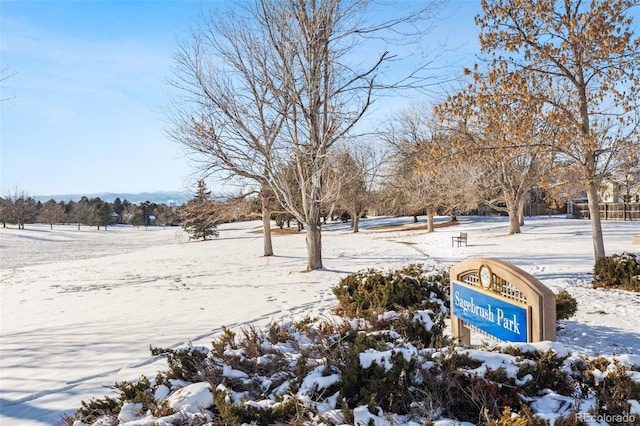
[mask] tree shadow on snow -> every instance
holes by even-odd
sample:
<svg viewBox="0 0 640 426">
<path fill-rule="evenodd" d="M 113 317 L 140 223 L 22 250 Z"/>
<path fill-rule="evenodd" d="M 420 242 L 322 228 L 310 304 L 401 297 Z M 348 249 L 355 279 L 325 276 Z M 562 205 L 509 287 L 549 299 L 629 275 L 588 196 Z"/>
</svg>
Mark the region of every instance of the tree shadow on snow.
<svg viewBox="0 0 640 426">
<path fill-rule="evenodd" d="M 569 349 L 587 353 L 591 355 L 599 354 L 604 355 L 635 354 L 640 356 L 640 333 L 630 333 L 627 331 L 605 326 L 580 323 L 570 320 L 560 321 L 560 325 L 564 328 L 557 332 L 557 340 Z M 593 315 L 612 315 L 614 314 L 596 313 Z"/>
</svg>

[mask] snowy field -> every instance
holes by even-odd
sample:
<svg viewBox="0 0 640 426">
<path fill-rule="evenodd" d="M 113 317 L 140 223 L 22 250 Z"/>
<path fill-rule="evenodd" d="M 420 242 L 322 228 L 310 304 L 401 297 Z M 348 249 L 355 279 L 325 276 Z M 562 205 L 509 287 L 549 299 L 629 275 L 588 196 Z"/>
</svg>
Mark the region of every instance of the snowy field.
<svg viewBox="0 0 640 426">
<path fill-rule="evenodd" d="M 274 257 L 263 257 L 259 222 L 223 225 L 218 240 L 191 243 L 180 229 L 112 227 L 105 231 L 86 227 L 58 226 L 27 225 L 23 232 L 12 227 L 0 230 L 1 299 L 0 304 L 0 425 L 60 425 L 62 414 L 72 414 L 82 401 L 110 393 L 105 387 L 122 380 L 135 380 L 143 374 L 153 376 L 167 365 L 165 360 L 152 357 L 148 346 L 177 347 L 189 342 L 206 346 L 223 326 L 261 325 L 293 318 L 329 316 L 336 302 L 331 290 L 343 276 L 366 268 L 399 267 L 408 263 L 449 266 L 469 257 L 494 257 L 510 262 L 529 272 L 556 292 L 566 288 L 578 301 L 578 314 L 564 325 L 557 338 L 570 352 L 589 354 L 640 354 L 640 295 L 624 292 L 592 289 L 590 273 L 594 264 L 589 222 L 553 217 L 528 219 L 521 235 L 507 236 L 507 218 L 462 217 L 460 226 L 441 228 L 431 235 L 422 230 L 373 230 L 374 226 L 399 222 L 411 223 L 411 218 L 372 218 L 361 221 L 361 233 L 351 234 L 347 224 L 330 224 L 323 229 L 324 270 L 306 273 L 305 235 L 274 235 Z M 639 252 L 640 246 L 632 244 L 632 235 L 640 235 L 640 222 L 604 222 L 606 253 Z M 469 247 L 451 248 L 451 237 L 462 231 L 469 232 Z"/>
</svg>

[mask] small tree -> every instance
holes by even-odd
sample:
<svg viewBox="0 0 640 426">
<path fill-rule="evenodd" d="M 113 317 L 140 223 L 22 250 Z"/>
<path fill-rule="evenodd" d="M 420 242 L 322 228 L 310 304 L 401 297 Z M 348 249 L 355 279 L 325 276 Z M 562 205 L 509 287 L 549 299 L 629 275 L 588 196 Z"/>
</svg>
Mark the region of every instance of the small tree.
<svg viewBox="0 0 640 426">
<path fill-rule="evenodd" d="M 197 185 L 197 191 L 193 199 L 189 200 L 180 210 L 180 214 L 183 222 L 183 228 L 189 233 L 191 238 L 206 240 L 209 236 L 218 237 L 219 233 L 217 230 L 217 217 L 214 210 L 214 205 L 210 198 L 211 193 L 207 188 L 204 180 L 198 180 Z"/>
<path fill-rule="evenodd" d="M 59 204 L 54 200 L 52 199 L 44 203 L 39 215 L 41 221 L 50 225 L 50 228 L 53 229 L 53 225 L 61 223 L 65 217 L 65 211 L 63 205 Z"/>
<path fill-rule="evenodd" d="M 0 198 L 0 221 L 2 224 L 3 228 L 6 228 L 6 223 L 11 221 L 11 208 L 12 207 L 11 202 L 8 198 Z"/>
<path fill-rule="evenodd" d="M 37 206 L 35 200 L 31 197 L 27 196 L 24 191 L 20 191 L 16 187 L 13 192 L 9 193 L 5 199 L 5 205 L 8 210 L 8 214 L 3 214 L 4 218 L 3 219 L 10 223 L 18 225 L 18 229 L 24 229 L 25 223 L 31 223 L 34 221 L 37 214 Z"/>
<path fill-rule="evenodd" d="M 110 223 L 112 218 L 111 213 L 112 213 L 110 203 L 103 201 L 101 198 L 97 197 L 90 201 L 90 217 L 91 225 L 97 226 L 97 229 L 99 230 L 102 225 L 106 231 L 107 227 Z"/>
<path fill-rule="evenodd" d="M 429 109 L 426 105 L 417 104 L 406 109 L 393 117 L 389 124 L 386 137 L 391 149 L 392 166 L 387 184 L 386 193 L 402 200 L 399 213 L 415 215 L 422 211 L 426 212 L 428 232 L 433 232 L 435 228 L 434 219 L 435 214 L 449 214 L 452 218 L 477 206 L 478 198 L 478 168 L 462 156 L 449 155 L 453 159 L 446 165 L 442 159 L 433 154 L 437 152 L 453 152 L 450 132 L 444 132 L 431 116 L 423 112 Z"/>
<path fill-rule="evenodd" d="M 90 220 L 91 208 L 90 202 L 86 196 L 83 196 L 78 202 L 74 203 L 70 209 L 70 217 L 77 222 L 77 229 L 80 230 L 81 228 L 81 224 L 89 224 Z"/>
<path fill-rule="evenodd" d="M 173 225 L 177 221 L 177 217 L 175 209 L 163 203 L 156 206 L 155 210 L 156 216 L 156 223 L 165 227 L 168 225 Z"/>
<path fill-rule="evenodd" d="M 336 150 L 332 158 L 334 163 L 332 173 L 327 173 L 329 179 L 333 178 L 338 189 L 334 190 L 336 199 L 335 203 L 342 210 L 346 211 L 351 217 L 353 233 L 359 232 L 359 221 L 366 213 L 373 203 L 374 190 L 379 181 L 380 174 L 384 161 L 384 156 L 370 144 L 346 146 Z"/>
</svg>

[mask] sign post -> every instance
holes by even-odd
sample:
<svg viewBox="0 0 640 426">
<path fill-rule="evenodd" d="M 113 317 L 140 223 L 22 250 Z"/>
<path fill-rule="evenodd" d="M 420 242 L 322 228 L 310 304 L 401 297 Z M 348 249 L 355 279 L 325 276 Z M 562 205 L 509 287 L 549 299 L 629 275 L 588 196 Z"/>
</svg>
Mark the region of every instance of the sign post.
<svg viewBox="0 0 640 426">
<path fill-rule="evenodd" d="M 452 266 L 450 274 L 452 337 L 457 344 L 469 346 L 471 330 L 473 328 L 498 340 L 516 342 L 534 342 L 546 340 L 555 340 L 556 315 L 555 308 L 555 294 L 534 277 L 514 265 L 495 259 L 469 259 Z"/>
</svg>

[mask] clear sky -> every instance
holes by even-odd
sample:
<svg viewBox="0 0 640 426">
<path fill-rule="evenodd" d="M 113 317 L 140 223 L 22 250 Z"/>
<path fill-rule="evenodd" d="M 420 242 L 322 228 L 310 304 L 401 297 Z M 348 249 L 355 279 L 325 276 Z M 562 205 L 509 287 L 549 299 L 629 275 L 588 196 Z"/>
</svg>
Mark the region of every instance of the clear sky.
<svg viewBox="0 0 640 426">
<path fill-rule="evenodd" d="M 9 67 L 13 75 L 2 83 L 2 89 L 0 107 L 0 183 L 2 194 L 18 189 L 30 195 L 85 194 L 100 192 L 130 192 L 177 190 L 192 190 L 194 167 L 184 156 L 182 149 L 165 136 L 166 125 L 162 110 L 168 106 L 170 87 L 165 83 L 171 72 L 171 56 L 190 25 L 194 24 L 201 13 L 226 5 L 225 0 L 37 0 L 1 0 L 0 5 L 1 32 L 0 45 L 1 65 Z M 467 55 L 477 47 L 477 32 L 472 17 L 480 11 L 479 0 L 450 0 L 434 34 L 439 42 L 447 41 L 450 47 Z"/>
</svg>

